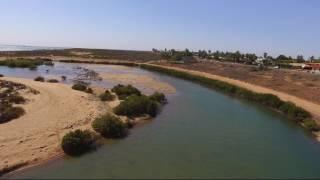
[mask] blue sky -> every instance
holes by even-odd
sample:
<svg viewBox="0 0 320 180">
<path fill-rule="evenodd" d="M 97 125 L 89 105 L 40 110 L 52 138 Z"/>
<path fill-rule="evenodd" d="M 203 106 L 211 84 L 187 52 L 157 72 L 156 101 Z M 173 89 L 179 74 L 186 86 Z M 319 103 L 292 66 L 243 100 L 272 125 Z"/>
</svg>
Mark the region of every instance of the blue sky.
<svg viewBox="0 0 320 180">
<path fill-rule="evenodd" d="M 320 0 L 315 0 L 0 0 L 0 44 L 16 44 L 44 46 L 77 47 L 122 49 L 149 50 L 154 47 L 159 49 L 168 48 L 182 49 L 187 48 L 195 50 L 202 49 L 254 52 L 260 54 L 266 51 L 273 55 L 282 53 L 294 56 L 299 54 L 320 56 Z"/>
</svg>

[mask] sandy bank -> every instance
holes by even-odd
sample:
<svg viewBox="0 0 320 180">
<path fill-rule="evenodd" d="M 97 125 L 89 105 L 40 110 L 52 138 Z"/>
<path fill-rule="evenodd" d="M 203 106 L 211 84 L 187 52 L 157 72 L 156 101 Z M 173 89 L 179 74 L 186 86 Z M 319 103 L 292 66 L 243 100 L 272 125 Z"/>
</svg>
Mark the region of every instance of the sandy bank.
<svg viewBox="0 0 320 180">
<path fill-rule="evenodd" d="M 243 88 L 259 93 L 267 93 L 272 94 L 278 96 L 281 100 L 285 101 L 289 101 L 294 103 L 298 106 L 303 108 L 311 113 L 315 120 L 320 124 L 320 105 L 314 103 L 307 100 L 302 99 L 298 97 L 287 94 L 282 92 L 276 91 L 272 89 L 267 88 L 256 85 L 241 81 L 221 76 L 198 71 L 190 70 L 185 69 L 176 67 L 171 67 L 159 65 L 149 64 L 150 65 L 157 66 L 165 68 L 189 73 L 195 75 L 197 75 L 209 78 L 216 80 L 223 81 Z M 320 137 L 318 133 L 318 140 L 320 140 Z"/>
<path fill-rule="evenodd" d="M 95 100 L 92 96 L 82 92 L 73 90 L 67 85 L 56 83 L 58 84 L 36 82 L 32 80 L 5 77 L 0 79 L 2 79 L 19 83 L 24 84 L 40 92 L 40 94 L 34 95 L 28 95 L 24 96 L 28 99 L 28 103 L 22 106 L 26 110 L 26 114 L 19 118 L 3 124 L 0 124 L 0 171 L 6 168 L 14 167 L 18 165 L 32 165 L 56 156 L 57 154 L 61 153 L 60 144 L 63 135 L 73 129 L 84 128 L 90 127 L 90 124 L 94 117 L 107 108 L 102 106 L 101 102 Z"/>
<path fill-rule="evenodd" d="M 123 84 L 130 84 L 134 86 L 139 86 L 140 90 L 142 88 L 147 88 L 152 90 L 153 92 L 156 91 L 164 93 L 175 93 L 176 91 L 176 89 L 168 83 L 162 82 L 158 80 L 153 77 L 145 75 L 141 75 L 129 73 L 120 73 L 122 74 L 116 73 L 101 73 L 100 76 L 104 79 L 110 81 L 112 81 Z"/>
</svg>

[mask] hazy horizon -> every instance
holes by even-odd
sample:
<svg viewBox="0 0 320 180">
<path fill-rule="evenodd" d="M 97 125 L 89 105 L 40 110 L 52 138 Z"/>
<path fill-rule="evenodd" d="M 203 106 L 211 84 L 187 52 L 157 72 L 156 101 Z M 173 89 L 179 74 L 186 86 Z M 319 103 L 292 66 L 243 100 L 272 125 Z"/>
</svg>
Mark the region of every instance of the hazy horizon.
<svg viewBox="0 0 320 180">
<path fill-rule="evenodd" d="M 63 47 L 138 50 L 165 49 L 183 49 L 188 48 L 195 51 L 202 49 L 209 50 L 252 52 L 261 55 L 264 51 L 274 56 L 281 54 L 295 56 L 301 54 L 307 58 L 313 54 L 317 59 L 320 55 L 319 45 L 320 39 L 318 31 L 320 25 L 316 23 L 320 17 L 320 1 L 314 0 L 305 1 L 301 0 L 283 0 L 279 1 L 273 0 L 258 1 L 252 0 L 202 0 L 198 1 L 190 0 L 185 1 L 179 0 L 171 1 L 167 0 L 159 1 L 151 1 L 143 0 L 133 1 L 123 0 L 119 1 L 79 0 L 62 1 L 36 0 L 21 1 L 17 0 L 2 0 L 0 4 L 0 19 L 3 25 L 0 31 L 0 44 L 55 47 Z"/>
</svg>

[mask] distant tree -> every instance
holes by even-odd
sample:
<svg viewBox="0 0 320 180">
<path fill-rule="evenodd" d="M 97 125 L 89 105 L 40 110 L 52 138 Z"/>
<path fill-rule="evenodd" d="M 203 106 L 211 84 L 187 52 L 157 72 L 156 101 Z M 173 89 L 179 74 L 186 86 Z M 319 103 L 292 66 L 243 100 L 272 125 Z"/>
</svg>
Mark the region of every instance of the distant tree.
<svg viewBox="0 0 320 180">
<path fill-rule="evenodd" d="M 280 60 L 289 60 L 289 58 L 284 55 L 280 55 L 275 59 Z"/>
</svg>

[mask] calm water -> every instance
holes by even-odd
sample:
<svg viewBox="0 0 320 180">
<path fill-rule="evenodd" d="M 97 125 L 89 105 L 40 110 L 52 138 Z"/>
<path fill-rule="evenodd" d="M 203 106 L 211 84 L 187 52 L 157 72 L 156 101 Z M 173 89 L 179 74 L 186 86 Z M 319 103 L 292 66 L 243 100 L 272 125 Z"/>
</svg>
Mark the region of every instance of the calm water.
<svg viewBox="0 0 320 180">
<path fill-rule="evenodd" d="M 299 127 L 287 121 L 284 117 L 253 104 L 238 100 L 186 81 L 137 69 L 131 69 L 131 72 L 149 74 L 173 85 L 177 90 L 176 94 L 169 96 L 170 103 L 165 106 L 161 114 L 151 122 L 140 126 L 133 129 L 129 137 L 123 140 L 115 141 L 109 141 L 95 152 L 90 153 L 78 158 L 65 158 L 53 161 L 40 167 L 32 168 L 14 175 L 13 178 L 156 178 L 182 178 L 186 177 L 193 178 L 258 178 L 320 178 L 320 145 Z M 4 69 L 0 69 L 1 74 Z"/>
</svg>

